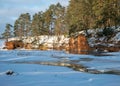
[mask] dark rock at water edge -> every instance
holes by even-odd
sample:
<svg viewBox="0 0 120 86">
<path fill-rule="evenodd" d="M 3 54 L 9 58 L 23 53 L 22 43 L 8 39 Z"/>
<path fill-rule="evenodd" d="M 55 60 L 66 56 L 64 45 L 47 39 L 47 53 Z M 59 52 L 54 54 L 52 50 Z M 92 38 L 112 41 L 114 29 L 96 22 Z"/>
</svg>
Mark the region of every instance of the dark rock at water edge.
<svg viewBox="0 0 120 86">
<path fill-rule="evenodd" d="M 13 75 L 15 72 L 11 70 L 8 70 L 8 72 L 7 70 L 5 74 L 8 75 Z"/>
</svg>

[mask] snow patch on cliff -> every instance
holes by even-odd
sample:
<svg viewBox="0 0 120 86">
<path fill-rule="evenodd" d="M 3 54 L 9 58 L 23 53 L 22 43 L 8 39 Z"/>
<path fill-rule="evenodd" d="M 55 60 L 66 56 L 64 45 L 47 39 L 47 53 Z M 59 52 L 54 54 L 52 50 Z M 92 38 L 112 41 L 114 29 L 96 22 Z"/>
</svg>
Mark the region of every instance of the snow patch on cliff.
<svg viewBox="0 0 120 86">
<path fill-rule="evenodd" d="M 120 32 L 119 32 L 115 35 L 116 36 L 111 39 L 117 42 L 120 41 Z"/>
</svg>

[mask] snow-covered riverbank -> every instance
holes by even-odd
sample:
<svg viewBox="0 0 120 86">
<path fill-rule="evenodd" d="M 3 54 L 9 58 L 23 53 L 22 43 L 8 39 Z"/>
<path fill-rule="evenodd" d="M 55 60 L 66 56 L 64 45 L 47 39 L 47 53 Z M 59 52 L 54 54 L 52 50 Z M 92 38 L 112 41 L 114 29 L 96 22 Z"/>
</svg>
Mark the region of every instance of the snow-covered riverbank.
<svg viewBox="0 0 120 86">
<path fill-rule="evenodd" d="M 106 28 L 107 30 L 108 32 L 104 32 L 107 31 L 104 29 L 96 28 L 98 29 L 89 29 L 87 35 L 85 31 L 83 31 L 77 32 L 71 36 L 66 36 L 62 35 L 58 36 L 53 35 L 53 36 L 48 35 L 44 35 L 32 37 L 22 37 L 21 39 L 17 37 L 11 38 L 8 39 L 8 42 L 4 43 L 7 45 L 5 45 L 6 47 L 4 48 L 8 49 L 8 50 L 21 48 L 28 49 L 48 50 L 52 49 L 57 50 L 64 50 L 69 52 L 72 53 L 83 54 L 81 53 L 85 52 L 84 54 L 92 53 L 97 51 L 104 52 L 116 52 L 120 51 L 120 27 L 119 27 L 115 29 L 115 27 L 110 27 L 112 28 Z"/>
</svg>

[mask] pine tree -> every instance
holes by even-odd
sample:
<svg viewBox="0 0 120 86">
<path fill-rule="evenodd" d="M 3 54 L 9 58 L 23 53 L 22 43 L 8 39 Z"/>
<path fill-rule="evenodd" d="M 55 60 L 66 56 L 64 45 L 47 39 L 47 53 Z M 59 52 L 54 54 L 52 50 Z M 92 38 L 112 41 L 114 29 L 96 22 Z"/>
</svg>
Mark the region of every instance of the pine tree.
<svg viewBox="0 0 120 86">
<path fill-rule="evenodd" d="M 67 32 L 66 28 L 65 15 L 65 7 L 64 7 L 59 3 L 55 4 L 57 5 L 52 4 L 51 6 L 50 4 L 49 10 L 48 8 L 44 14 L 44 17 L 45 21 L 44 21 L 46 29 L 47 28 L 49 28 L 49 34 L 56 35 L 60 35 L 68 33 Z"/>
<path fill-rule="evenodd" d="M 102 28 L 111 27 L 111 26 L 115 26 L 119 25 L 119 18 L 120 14 L 119 13 L 120 1 L 118 0 L 95 0 L 94 5 L 93 7 L 96 18 L 96 26 L 98 26 Z"/>
<path fill-rule="evenodd" d="M 35 13 L 37 14 L 33 15 L 33 18 L 31 26 L 32 30 L 32 34 L 33 36 L 37 36 L 45 34 L 44 25 L 44 19 L 43 12 L 38 12 L 40 13 Z"/>
<path fill-rule="evenodd" d="M 67 24 L 67 25 L 69 29 L 69 34 L 74 33 L 81 30 L 86 30 L 86 33 L 88 29 L 97 28 L 104 28 L 109 27 L 116 26 L 120 25 L 120 0 L 70 0 L 70 5 L 68 6 L 66 19 L 68 23 Z"/>
<path fill-rule="evenodd" d="M 47 29 L 48 27 L 48 31 L 50 35 L 53 35 L 54 34 L 55 22 L 56 17 L 55 12 L 55 5 L 53 3 L 51 6 L 50 4 L 49 10 L 48 8 L 44 14 L 44 18 L 45 28 Z"/>
<path fill-rule="evenodd" d="M 10 24 L 6 24 L 6 28 L 3 34 L 2 35 L 4 39 L 5 37 L 6 41 L 8 41 L 8 37 L 9 39 L 12 35 L 11 30 L 12 25 Z"/>
<path fill-rule="evenodd" d="M 19 36 L 20 32 L 19 34 L 19 21 L 17 19 L 14 24 L 14 30 L 13 34 L 14 32 L 14 37 L 15 37 Z"/>
<path fill-rule="evenodd" d="M 55 35 L 62 35 L 67 33 L 66 29 L 64 28 L 66 28 L 65 21 L 65 7 L 61 6 L 60 2 L 59 4 L 58 2 L 55 7 L 55 17 L 56 15 L 55 24 Z"/>
<path fill-rule="evenodd" d="M 29 13 L 25 13 L 27 14 L 24 14 L 25 18 L 24 24 L 25 22 L 24 31 L 24 35 L 26 36 L 30 36 L 31 34 L 31 17 Z"/>
<path fill-rule="evenodd" d="M 67 17 L 66 17 L 68 21 L 68 26 L 70 29 L 70 34 L 81 30 L 86 30 L 87 33 L 87 29 L 89 29 L 93 27 L 94 26 L 93 22 L 94 23 L 93 19 L 94 20 L 93 8 L 92 10 L 93 4 L 93 0 L 71 0 L 70 3 L 69 7 L 68 5 L 67 13 Z"/>
<path fill-rule="evenodd" d="M 28 13 L 24 13 L 26 14 L 21 14 L 19 18 L 15 21 L 14 26 L 14 36 L 22 37 L 23 36 L 29 36 L 31 33 L 31 21 L 30 14 Z"/>
</svg>

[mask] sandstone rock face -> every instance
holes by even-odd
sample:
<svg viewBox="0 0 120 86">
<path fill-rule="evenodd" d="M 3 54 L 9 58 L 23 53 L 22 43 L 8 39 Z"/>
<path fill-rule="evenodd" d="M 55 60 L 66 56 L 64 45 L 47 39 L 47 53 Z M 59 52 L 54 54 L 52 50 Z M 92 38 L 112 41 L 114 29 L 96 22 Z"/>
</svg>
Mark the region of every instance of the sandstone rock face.
<svg viewBox="0 0 120 86">
<path fill-rule="evenodd" d="M 69 53 L 75 53 L 75 43 L 74 45 L 75 41 L 74 37 L 71 37 L 69 40 Z"/>
<path fill-rule="evenodd" d="M 69 51 L 69 44 L 68 43 L 64 43 L 58 48 L 61 50 Z"/>
<path fill-rule="evenodd" d="M 85 36 L 81 34 L 82 35 L 78 35 L 76 42 L 76 47 L 78 55 L 79 54 L 88 54 L 89 48 L 89 46 L 87 40 Z"/>
<path fill-rule="evenodd" d="M 85 36 L 86 35 L 81 34 L 79 35 L 75 38 L 71 37 L 69 41 L 69 51 L 70 53 L 81 54 L 88 54 L 90 49 L 89 45 Z"/>
<path fill-rule="evenodd" d="M 34 41 L 30 42 L 32 41 L 29 42 L 31 43 L 17 40 L 13 40 L 6 42 L 5 43 L 6 49 L 11 50 L 19 48 L 29 49 L 32 50 L 30 49 L 46 50 L 52 49 L 57 50 L 62 50 L 66 51 L 70 53 L 79 54 L 91 54 L 95 52 L 99 52 L 103 51 L 102 52 L 106 51 L 111 52 L 115 52 L 120 51 L 120 41 L 116 41 L 118 42 L 114 41 L 110 40 L 111 41 L 101 40 L 99 38 L 99 40 L 96 38 L 95 37 L 91 39 L 90 37 L 87 41 L 87 39 L 86 36 L 82 34 L 78 34 L 77 36 L 68 38 L 66 37 L 60 39 L 62 40 L 58 41 L 54 41 L 56 40 L 54 39 L 58 37 L 46 37 L 45 39 L 44 35 L 41 39 L 40 37 L 39 40 Z M 30 40 L 34 39 L 32 38 L 27 38 Z M 23 39 L 26 40 L 27 40 L 27 39 Z M 89 41 L 90 40 L 92 41 Z"/>
<path fill-rule="evenodd" d="M 14 44 L 11 40 L 10 42 L 5 42 L 6 49 L 11 50 L 12 50 L 16 47 L 14 47 Z"/>
<path fill-rule="evenodd" d="M 24 48 L 27 49 L 32 49 L 32 44 L 30 43 L 26 43 L 25 45 L 24 43 Z"/>
<path fill-rule="evenodd" d="M 93 47 L 94 51 L 96 49 L 100 51 L 105 51 L 105 50 L 109 52 L 116 52 L 120 51 L 120 45 L 114 44 L 113 46 L 107 45 L 109 44 L 103 45 L 102 46 L 102 42 L 101 44 L 99 44 Z M 104 44 L 105 43 L 103 43 L 103 44 Z"/>
<path fill-rule="evenodd" d="M 39 49 L 42 50 L 48 50 L 48 46 L 46 45 L 39 45 Z"/>
<path fill-rule="evenodd" d="M 9 42 L 5 42 L 6 49 L 11 50 L 18 48 L 23 48 L 24 47 L 24 43 L 21 41 L 7 41 Z"/>
<path fill-rule="evenodd" d="M 24 47 L 24 43 L 21 41 L 13 41 L 15 48 L 23 48 Z"/>
</svg>

